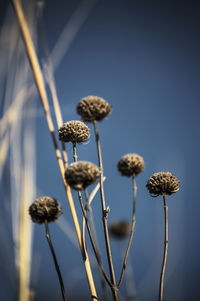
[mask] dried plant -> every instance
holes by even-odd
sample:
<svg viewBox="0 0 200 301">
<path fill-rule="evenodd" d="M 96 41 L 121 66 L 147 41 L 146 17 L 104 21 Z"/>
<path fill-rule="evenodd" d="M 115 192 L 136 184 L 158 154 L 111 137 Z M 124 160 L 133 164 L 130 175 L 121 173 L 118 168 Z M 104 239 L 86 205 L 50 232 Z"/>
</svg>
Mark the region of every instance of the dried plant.
<svg viewBox="0 0 200 301">
<path fill-rule="evenodd" d="M 164 247 L 164 251 L 162 268 L 160 277 L 159 296 L 159 301 L 163 301 L 163 295 L 164 277 L 167 259 L 168 243 L 168 208 L 167 204 L 166 195 L 170 195 L 177 192 L 179 189 L 179 183 L 180 181 L 170 172 L 160 172 L 153 174 L 148 181 L 146 185 L 147 189 L 149 190 L 150 194 L 156 197 L 160 195 L 164 196 L 163 197 L 164 206 L 165 224 L 165 232 Z"/>
<path fill-rule="evenodd" d="M 92 247 L 98 268 L 102 288 L 103 300 L 108 301 L 107 288 L 109 288 L 114 301 L 121 301 L 120 290 L 126 271 L 129 254 L 133 239 L 136 220 L 136 177 L 144 171 L 145 166 L 143 157 L 135 153 L 129 153 L 121 157 L 117 164 L 118 171 L 123 176 L 131 178 L 132 194 L 132 212 L 131 221 L 121 220 L 108 226 L 108 219 L 110 212 L 110 208 L 106 203 L 106 198 L 104 190 L 104 179 L 105 181 L 98 122 L 103 122 L 112 112 L 112 106 L 100 96 L 92 95 L 84 97 L 77 103 L 76 111 L 82 120 L 73 120 L 63 123 L 62 111 L 60 107 L 55 85 L 50 54 L 46 45 L 46 64 L 42 71 L 28 24 L 24 14 L 20 0 L 11 0 L 14 9 L 27 55 L 41 101 L 42 107 L 54 148 L 61 177 L 70 209 L 78 242 L 79 249 L 85 270 L 90 292 L 90 296 L 93 301 L 100 300 L 97 293 L 90 263 L 91 258 L 88 254 L 88 244 Z M 163 264 L 160 277 L 159 296 L 159 301 L 163 301 L 163 289 L 168 247 L 168 210 L 166 196 L 175 193 L 179 190 L 179 181 L 171 172 L 159 172 L 152 175 L 145 186 L 153 197 L 163 196 L 165 219 L 165 232 Z M 32 222 L 45 225 L 46 236 L 53 258 L 61 289 L 63 300 L 67 300 L 63 280 L 50 236 L 48 223 L 56 221 L 62 212 L 60 204 L 53 197 L 43 196 L 35 200 L 29 207 L 29 212 Z M 32 237 L 28 229 L 27 214 L 27 192 L 25 185 L 23 193 L 23 200 L 20 211 L 19 257 L 20 301 L 30 301 L 29 280 L 30 271 L 26 272 L 23 267 L 30 253 L 30 249 L 25 246 L 25 237 Z M 107 275 L 105 264 L 100 251 L 96 226 L 97 218 L 94 219 L 91 203 L 99 189 L 100 194 L 101 208 L 101 216 L 104 233 L 106 258 L 106 263 L 109 269 L 109 275 Z M 81 144 L 88 140 L 92 134 L 86 122 L 92 124 L 96 141 L 97 157 L 98 165 L 86 161 L 78 161 L 77 144 Z M 23 106 L 22 95 L 24 98 L 26 90 L 21 90 L 13 104 L 9 108 L 1 121 L 1 134 L 4 138 L 1 150 L 0 161 L 5 161 L 8 144 L 8 136 L 6 132 L 6 126 L 8 122 L 12 123 L 12 113 L 17 106 L 19 110 Z M 120 267 L 119 279 L 117 279 L 110 241 L 110 236 L 125 241 L 123 258 Z M 57 132 L 51 115 L 49 101 L 45 83 L 45 79 L 49 86 L 57 124 Z M 72 190 L 77 191 L 78 198 L 81 209 L 81 228 L 79 224 L 79 218 L 76 210 Z M 73 151 L 73 162 L 68 165 L 68 155 L 66 151 L 65 143 L 72 143 Z M 88 186 L 96 184 L 95 188 L 90 195 Z M 26 184 L 27 169 L 22 176 Z M 86 230 L 88 232 L 89 242 L 87 240 Z M 28 93 L 33 93 L 31 88 Z M 13 129 L 12 136 L 16 133 Z"/>
<path fill-rule="evenodd" d="M 49 222 L 53 222 L 58 219 L 58 217 L 62 214 L 62 210 L 60 205 L 56 199 L 46 196 L 42 196 L 34 201 L 30 206 L 29 208 L 29 212 L 32 222 L 45 225 L 46 236 L 55 265 L 56 271 L 58 275 L 59 280 L 63 299 L 65 301 L 67 300 L 66 294 L 62 277 L 54 249 L 51 239 L 48 224 Z"/>
</svg>

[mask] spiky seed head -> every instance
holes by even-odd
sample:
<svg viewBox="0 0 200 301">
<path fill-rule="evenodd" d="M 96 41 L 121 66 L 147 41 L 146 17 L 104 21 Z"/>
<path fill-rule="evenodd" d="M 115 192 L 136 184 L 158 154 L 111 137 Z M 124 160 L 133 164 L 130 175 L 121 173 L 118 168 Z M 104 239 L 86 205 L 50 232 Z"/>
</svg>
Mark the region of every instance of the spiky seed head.
<svg viewBox="0 0 200 301">
<path fill-rule="evenodd" d="M 90 135 L 90 132 L 88 126 L 84 123 L 81 121 L 73 120 L 62 124 L 64 125 L 60 127 L 58 131 L 59 135 L 59 140 L 65 142 L 80 143 L 85 141 L 89 139 Z"/>
<path fill-rule="evenodd" d="M 65 172 L 65 179 L 68 184 L 74 189 L 79 191 L 94 183 L 100 175 L 99 168 L 95 165 L 92 163 L 85 161 L 78 161 L 80 162 L 76 162 L 69 165 Z"/>
<path fill-rule="evenodd" d="M 157 196 L 165 194 L 170 195 L 177 192 L 179 189 L 179 185 L 180 181 L 177 179 L 175 175 L 174 175 L 170 172 L 157 172 L 159 173 L 154 173 L 150 178 L 147 183 L 146 186 L 152 196 Z"/>
<path fill-rule="evenodd" d="M 110 227 L 109 226 L 109 231 L 112 236 L 117 239 L 122 239 L 126 238 L 129 234 L 131 229 L 130 223 L 127 221 L 123 220 L 119 220 L 119 221 L 112 223 Z"/>
<path fill-rule="evenodd" d="M 134 153 L 130 153 L 130 154 L 125 155 L 119 160 L 118 165 L 118 169 L 121 174 L 121 175 L 129 177 L 134 175 L 138 175 L 140 173 L 144 170 L 144 161 L 142 157 Z"/>
<path fill-rule="evenodd" d="M 60 205 L 58 201 L 55 199 L 51 197 L 47 196 L 43 196 L 39 198 L 38 198 L 30 205 L 29 210 L 29 214 L 31 217 L 32 222 L 40 224 L 44 223 L 46 219 L 48 222 L 52 222 L 54 221 L 62 214 L 62 210 Z"/>
<path fill-rule="evenodd" d="M 112 109 L 109 103 L 102 98 L 97 96 L 88 96 L 81 99 L 77 106 L 77 113 L 81 116 L 83 121 L 89 122 L 93 122 L 94 120 L 99 121 L 103 120 L 106 116 L 112 112 Z"/>
</svg>

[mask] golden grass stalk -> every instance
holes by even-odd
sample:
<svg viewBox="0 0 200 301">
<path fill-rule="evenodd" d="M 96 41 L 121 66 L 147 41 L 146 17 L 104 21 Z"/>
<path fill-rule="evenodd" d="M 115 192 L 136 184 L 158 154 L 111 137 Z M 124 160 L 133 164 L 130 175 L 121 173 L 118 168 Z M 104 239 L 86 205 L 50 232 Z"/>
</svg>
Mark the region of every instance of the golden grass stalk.
<svg viewBox="0 0 200 301">
<path fill-rule="evenodd" d="M 27 126 L 26 130 L 24 146 L 26 148 L 24 149 L 25 157 L 24 168 L 22 176 L 22 181 L 23 185 L 22 190 L 22 195 L 20 205 L 19 231 L 19 286 L 20 284 L 19 291 L 19 301 L 26 301 L 30 300 L 29 282 L 30 276 L 30 264 L 31 248 L 32 226 L 29 219 L 27 215 L 27 210 L 29 205 L 29 201 L 28 201 L 33 194 L 33 189 L 32 182 L 30 176 L 30 170 L 31 162 L 33 162 L 33 155 L 32 151 L 33 149 L 32 145 L 31 128 Z"/>
<path fill-rule="evenodd" d="M 67 196 L 71 212 L 75 227 L 81 253 L 82 253 L 82 248 L 81 233 L 77 216 L 72 196 L 70 188 L 66 183 L 64 177 L 64 166 L 59 148 L 57 142 L 55 134 L 53 122 L 50 113 L 48 101 L 45 88 L 43 77 L 33 43 L 31 38 L 29 29 L 27 23 L 25 19 L 20 0 L 12 0 L 13 7 L 17 17 L 26 49 L 27 53 L 31 66 L 34 77 L 36 83 L 44 111 L 48 126 L 52 139 L 55 150 L 58 163 L 63 182 L 65 186 Z M 86 252 L 86 258 L 84 258 L 84 264 L 88 282 L 90 287 L 91 295 L 92 300 L 98 300 L 93 278 L 90 265 L 89 258 Z"/>
<path fill-rule="evenodd" d="M 52 64 L 49 53 L 48 48 L 46 44 L 46 41 L 44 40 L 45 45 L 45 49 L 47 60 L 47 65 L 45 69 L 46 79 L 49 86 L 52 99 L 57 123 L 58 130 L 63 124 L 63 120 L 60 106 L 57 94 L 53 72 Z M 65 143 L 61 141 L 62 150 L 64 162 L 65 169 L 67 168 L 68 164 L 68 159 L 66 150 L 65 145 Z"/>
<path fill-rule="evenodd" d="M 59 129 L 63 124 L 63 121 L 61 113 L 61 111 L 57 95 L 56 88 L 54 82 L 53 77 L 51 77 L 49 82 L 49 86 L 53 102 L 55 114 L 56 115 L 57 125 Z M 64 161 L 64 165 L 66 169 L 68 165 L 68 160 L 67 153 L 66 151 L 64 142 L 61 142 L 63 155 Z"/>
<path fill-rule="evenodd" d="M 2 167 L 4 164 L 6 160 L 9 141 L 9 135 L 7 132 L 6 134 L 2 141 L 0 145 L 0 166 Z M 3 168 L 1 168 L 0 171 L 0 179 L 1 179 Z"/>
</svg>

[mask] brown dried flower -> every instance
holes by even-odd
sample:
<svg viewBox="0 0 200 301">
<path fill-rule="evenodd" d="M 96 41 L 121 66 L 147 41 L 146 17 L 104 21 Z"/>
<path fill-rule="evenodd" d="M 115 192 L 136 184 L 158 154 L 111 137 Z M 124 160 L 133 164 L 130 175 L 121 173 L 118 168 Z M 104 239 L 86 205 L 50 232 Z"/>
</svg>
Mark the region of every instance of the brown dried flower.
<svg viewBox="0 0 200 301">
<path fill-rule="evenodd" d="M 180 181 L 176 178 L 177 177 L 170 172 L 157 172 L 159 173 L 154 173 L 150 178 L 147 183 L 146 186 L 152 196 L 156 196 L 165 194 L 170 195 L 177 192 L 179 189 L 179 185 Z"/>
<path fill-rule="evenodd" d="M 43 197 L 38 198 L 30 205 L 29 209 L 29 213 L 31 217 L 32 222 L 41 224 L 45 222 L 46 219 L 48 222 L 52 222 L 56 220 L 62 213 L 62 210 L 60 205 L 58 201 L 55 199 L 51 197 L 45 196 L 41 196 Z"/>
<path fill-rule="evenodd" d="M 69 165 L 65 172 L 65 179 L 68 184 L 74 189 L 77 190 L 81 190 L 85 188 L 95 182 L 100 175 L 100 174 L 99 170 L 97 166 L 89 162 L 85 161 L 78 161 L 80 162 L 76 162 Z"/>
<path fill-rule="evenodd" d="M 112 224 L 109 228 L 110 233 L 113 237 L 118 239 L 122 239 L 128 236 L 130 232 L 131 228 L 131 227 L 129 222 L 124 220 L 119 220 L 121 221 L 118 221 Z"/>
<path fill-rule="evenodd" d="M 99 121 L 103 120 L 106 116 L 112 112 L 112 110 L 110 104 L 103 99 L 103 98 L 95 96 L 88 96 L 81 99 L 77 106 L 77 113 L 81 116 L 83 121 L 89 122 L 93 122 L 94 120 Z"/>
<path fill-rule="evenodd" d="M 59 140 L 65 142 L 80 143 L 85 141 L 89 139 L 90 135 L 90 132 L 88 126 L 84 123 L 81 121 L 73 120 L 63 124 L 63 126 L 59 128 Z"/>
<path fill-rule="evenodd" d="M 122 157 L 118 163 L 118 169 L 124 177 L 125 176 L 129 177 L 135 175 L 136 175 L 140 173 L 144 170 L 144 161 L 142 157 L 136 154 L 132 153 L 133 154 L 128 154 Z"/>
</svg>

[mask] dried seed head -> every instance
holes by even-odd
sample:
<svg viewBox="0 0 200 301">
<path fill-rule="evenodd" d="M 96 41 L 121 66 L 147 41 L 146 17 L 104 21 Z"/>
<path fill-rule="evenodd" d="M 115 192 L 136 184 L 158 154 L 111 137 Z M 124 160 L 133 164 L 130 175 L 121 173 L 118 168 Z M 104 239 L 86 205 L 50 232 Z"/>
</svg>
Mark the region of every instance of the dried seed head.
<svg viewBox="0 0 200 301">
<path fill-rule="evenodd" d="M 160 172 L 153 174 L 148 181 L 146 185 L 147 188 L 152 196 L 156 196 L 165 194 L 170 195 L 177 192 L 179 189 L 179 183 L 180 181 L 170 172 Z"/>
<path fill-rule="evenodd" d="M 121 221 L 118 221 L 112 224 L 109 228 L 110 233 L 113 237 L 118 239 L 122 239 L 128 236 L 130 232 L 130 231 L 131 230 L 130 223 L 124 220 L 119 220 Z"/>
<path fill-rule="evenodd" d="M 63 126 L 59 128 L 59 140 L 65 142 L 80 143 L 85 141 L 89 139 L 90 135 L 89 129 L 87 125 L 81 121 L 72 120 L 63 124 Z"/>
<path fill-rule="evenodd" d="M 133 153 L 134 154 L 128 154 L 122 157 L 118 163 L 118 169 L 124 177 L 125 176 L 129 177 L 135 175 L 136 175 L 140 173 L 144 170 L 144 161 L 142 157 L 138 155 Z"/>
<path fill-rule="evenodd" d="M 30 205 L 29 209 L 29 213 L 31 217 L 32 222 L 41 224 L 45 222 L 46 219 L 48 222 L 52 222 L 56 220 L 62 213 L 62 210 L 60 205 L 56 199 L 47 196 L 43 196 L 39 198 L 38 198 Z"/>
<path fill-rule="evenodd" d="M 100 175 L 100 174 L 99 170 L 97 166 L 89 162 L 85 161 L 78 161 L 80 162 L 76 162 L 69 165 L 65 172 L 65 179 L 68 184 L 74 189 L 77 190 L 81 190 L 85 188 L 95 182 Z"/>
<path fill-rule="evenodd" d="M 106 116 L 112 112 L 112 110 L 110 104 L 103 99 L 103 98 L 95 96 L 88 96 L 81 99 L 77 106 L 77 113 L 81 116 L 83 121 L 89 122 L 93 122 L 94 120 L 99 121 L 103 120 Z"/>
</svg>

